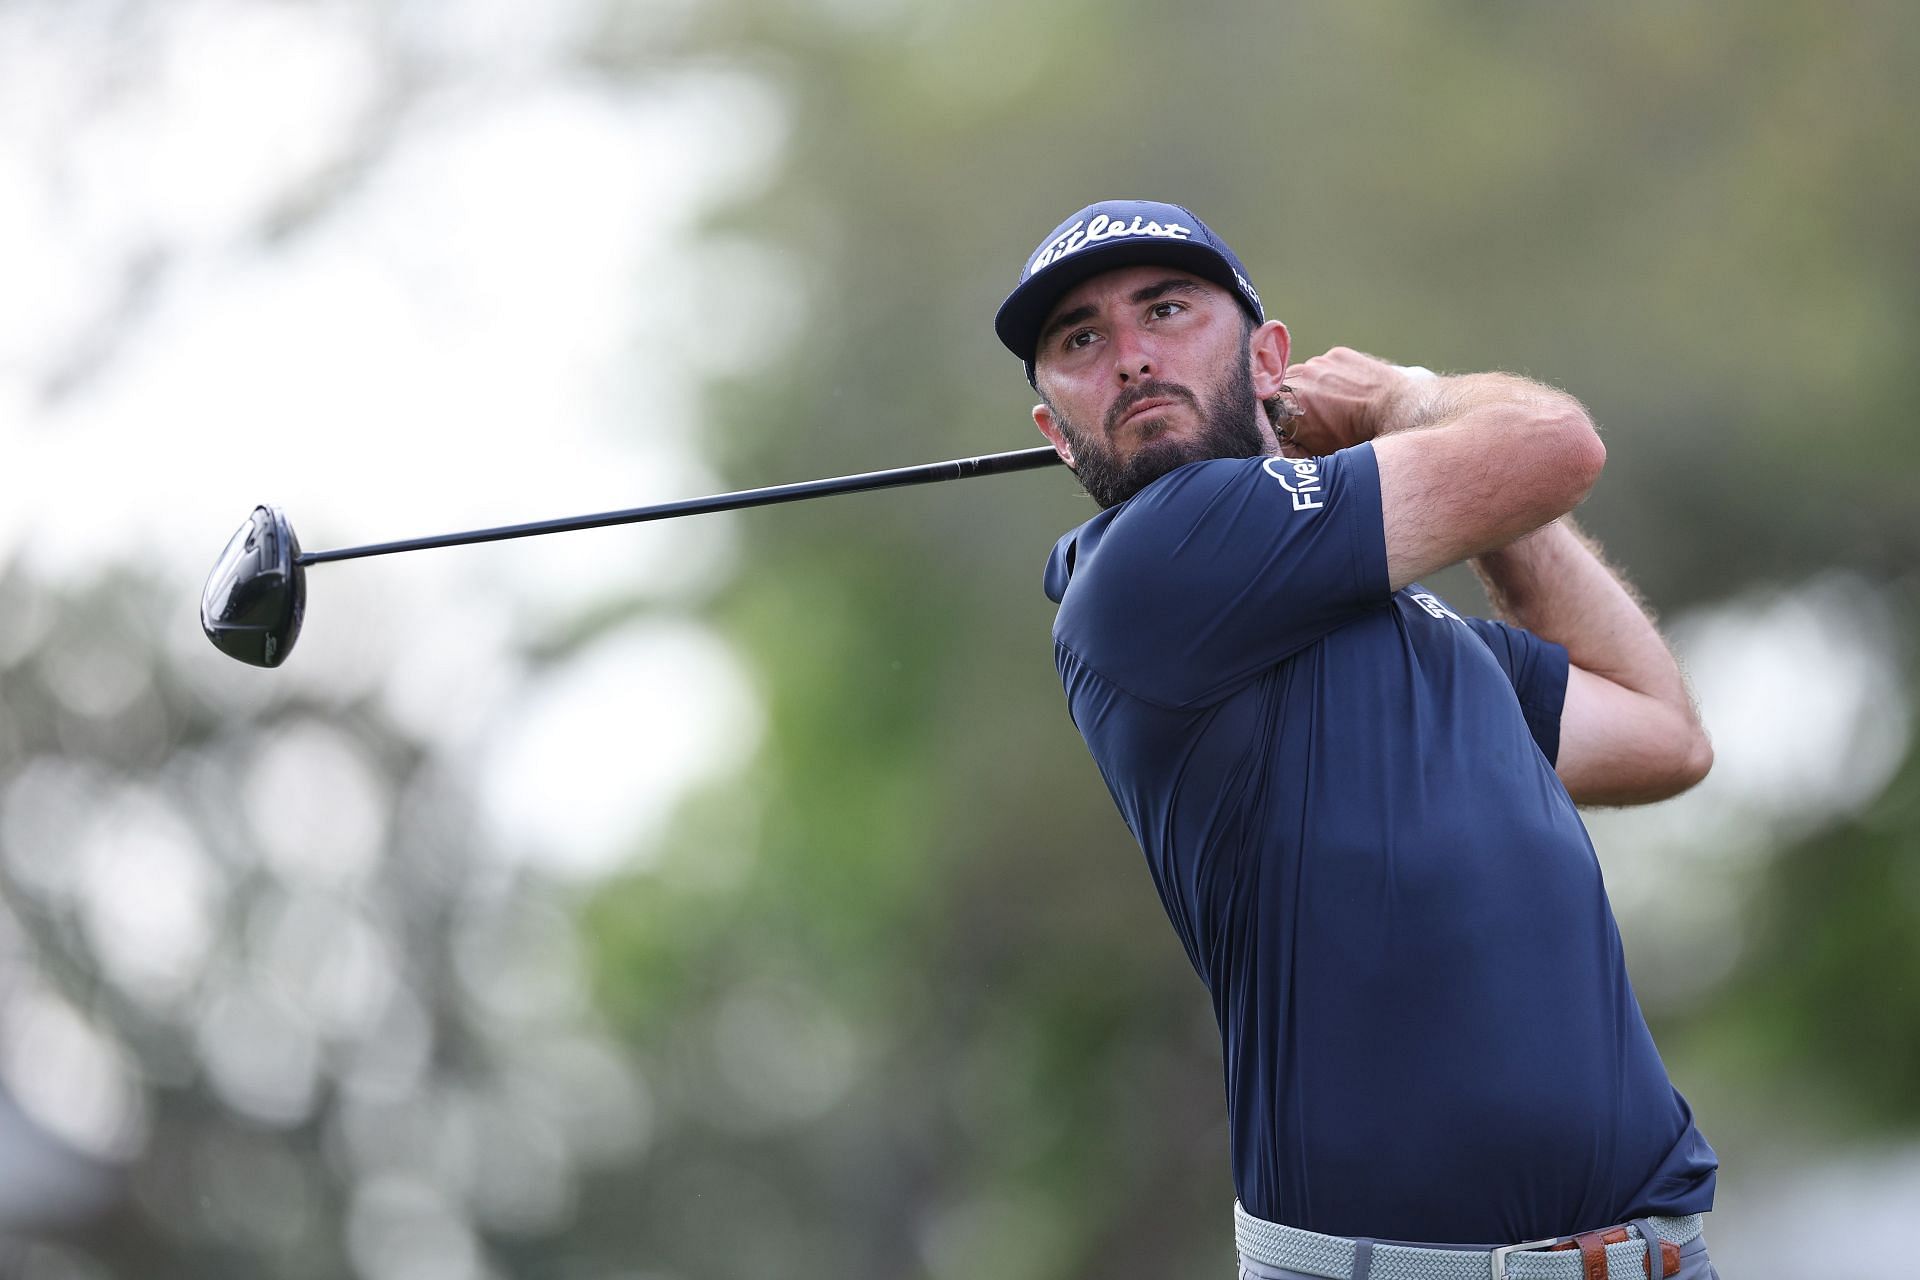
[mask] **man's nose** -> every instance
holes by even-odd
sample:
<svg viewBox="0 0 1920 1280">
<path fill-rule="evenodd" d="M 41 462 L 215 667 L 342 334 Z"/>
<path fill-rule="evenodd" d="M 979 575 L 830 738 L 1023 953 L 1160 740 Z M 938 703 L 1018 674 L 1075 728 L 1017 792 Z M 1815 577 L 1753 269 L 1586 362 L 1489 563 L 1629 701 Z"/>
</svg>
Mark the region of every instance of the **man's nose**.
<svg viewBox="0 0 1920 1280">
<path fill-rule="evenodd" d="M 1127 334 L 1115 341 L 1114 356 L 1115 368 L 1120 384 L 1126 385 L 1133 381 L 1151 378 L 1154 364 L 1154 356 L 1141 339 Z"/>
</svg>

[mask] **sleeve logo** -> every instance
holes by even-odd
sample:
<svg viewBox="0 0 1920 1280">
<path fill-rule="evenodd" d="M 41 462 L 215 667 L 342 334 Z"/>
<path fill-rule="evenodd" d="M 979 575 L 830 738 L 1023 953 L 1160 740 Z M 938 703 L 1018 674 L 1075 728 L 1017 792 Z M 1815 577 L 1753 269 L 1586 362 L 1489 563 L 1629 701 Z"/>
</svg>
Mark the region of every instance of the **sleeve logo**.
<svg viewBox="0 0 1920 1280">
<path fill-rule="evenodd" d="M 1319 460 L 1312 458 L 1269 457 L 1262 464 L 1262 469 L 1291 495 L 1292 508 L 1297 511 L 1320 509 L 1325 505 L 1322 479 Z"/>
</svg>

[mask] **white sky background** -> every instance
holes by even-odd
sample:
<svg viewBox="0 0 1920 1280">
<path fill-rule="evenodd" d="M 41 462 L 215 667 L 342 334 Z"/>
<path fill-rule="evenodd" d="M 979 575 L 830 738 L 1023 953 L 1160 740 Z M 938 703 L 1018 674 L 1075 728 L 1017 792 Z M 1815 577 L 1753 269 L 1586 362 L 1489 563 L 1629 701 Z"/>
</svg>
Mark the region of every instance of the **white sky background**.
<svg viewBox="0 0 1920 1280">
<path fill-rule="evenodd" d="M 181 609 L 168 638 L 206 694 L 239 704 L 299 688 L 341 699 L 377 685 L 393 711 L 479 771 L 507 846 L 583 874 L 606 869 L 690 782 L 740 760 L 757 739 L 755 709 L 738 663 L 713 633 L 676 613 L 724 580 L 732 548 L 724 516 L 314 569 L 307 625 L 289 666 L 254 672 L 217 654 L 197 633 L 198 586 L 221 547 L 256 501 L 281 504 L 310 549 L 624 506 L 712 491 L 697 445 L 700 379 L 728 368 L 724 334 L 751 310 L 765 344 L 795 312 L 777 267 L 751 246 L 695 242 L 691 228 L 708 208 L 751 191 L 780 148 L 781 107 L 762 84 L 724 69 L 675 71 L 638 87 L 585 75 L 568 60 L 597 4 L 285 5 L 204 1 L 163 5 L 31 4 L 0 10 L 0 553 L 48 580 L 83 580 L 115 564 L 144 566 L 176 587 Z M 659 598 L 666 619 L 626 628 L 572 664 L 528 684 L 510 646 L 616 591 Z M 312 216 L 277 239 L 268 230 L 345 175 Z"/>
</svg>

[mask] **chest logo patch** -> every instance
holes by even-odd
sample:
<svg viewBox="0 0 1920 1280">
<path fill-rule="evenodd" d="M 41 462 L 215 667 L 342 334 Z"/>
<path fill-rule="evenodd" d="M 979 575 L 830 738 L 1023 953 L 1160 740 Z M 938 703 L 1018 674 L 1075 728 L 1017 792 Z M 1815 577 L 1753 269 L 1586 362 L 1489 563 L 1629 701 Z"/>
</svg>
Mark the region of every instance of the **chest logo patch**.
<svg viewBox="0 0 1920 1280">
<path fill-rule="evenodd" d="M 1325 506 L 1319 459 L 1303 458 L 1268 457 L 1262 464 L 1262 469 L 1290 494 L 1292 507 L 1295 511 L 1316 510 Z"/>
</svg>

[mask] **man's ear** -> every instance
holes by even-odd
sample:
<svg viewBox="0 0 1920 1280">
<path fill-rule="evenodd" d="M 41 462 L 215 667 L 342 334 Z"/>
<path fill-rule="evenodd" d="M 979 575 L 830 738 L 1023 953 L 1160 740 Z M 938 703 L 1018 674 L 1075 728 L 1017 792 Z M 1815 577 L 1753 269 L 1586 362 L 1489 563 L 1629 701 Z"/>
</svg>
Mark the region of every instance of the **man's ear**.
<svg viewBox="0 0 1920 1280">
<path fill-rule="evenodd" d="M 1251 369 L 1254 393 L 1257 399 L 1264 401 L 1280 393 L 1284 384 L 1290 351 L 1290 336 L 1284 324 L 1274 320 L 1265 322 L 1249 336 Z"/>
<path fill-rule="evenodd" d="M 1044 403 L 1033 406 L 1032 413 L 1036 425 L 1043 436 L 1051 443 L 1061 460 L 1071 469 L 1074 465 L 1074 459 L 1070 442 L 1059 426 L 1050 407 Z"/>
</svg>

